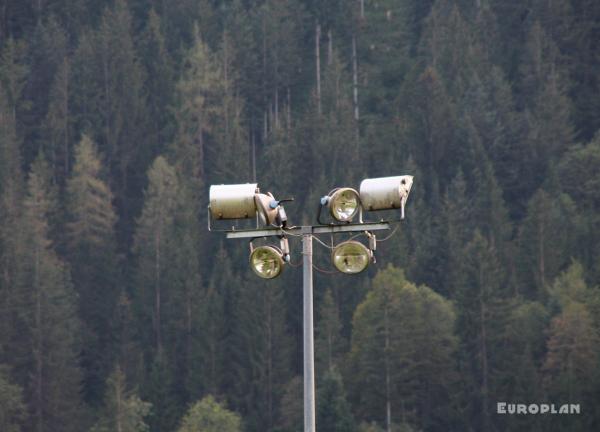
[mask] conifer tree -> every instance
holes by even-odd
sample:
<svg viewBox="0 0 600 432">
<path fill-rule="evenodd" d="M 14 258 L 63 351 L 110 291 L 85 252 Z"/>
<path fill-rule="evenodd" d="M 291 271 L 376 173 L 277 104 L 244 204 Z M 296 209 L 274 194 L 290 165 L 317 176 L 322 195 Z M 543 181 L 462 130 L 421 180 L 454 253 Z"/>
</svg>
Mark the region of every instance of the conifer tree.
<svg viewBox="0 0 600 432">
<path fill-rule="evenodd" d="M 182 341 L 187 333 L 182 324 L 190 314 L 185 311 L 185 286 L 181 284 L 187 272 L 180 264 L 179 248 L 181 239 L 175 222 L 178 217 L 180 185 L 175 170 L 164 157 L 158 156 L 148 171 L 148 187 L 145 192 L 142 213 L 137 222 L 133 251 L 136 259 L 133 294 L 135 303 L 138 336 L 144 355 L 144 364 L 146 372 L 142 394 L 153 406 L 153 414 L 149 421 L 152 430 L 165 430 L 173 427 L 182 407 L 181 401 L 185 399 L 185 392 L 178 390 L 185 380 L 185 372 L 187 365 L 181 355 L 183 348 Z M 195 281 L 195 276 L 192 272 L 191 282 Z"/>
<path fill-rule="evenodd" d="M 550 317 L 549 311 L 542 303 L 526 301 L 515 299 L 511 305 L 502 342 L 503 352 L 497 354 L 502 365 L 500 368 L 497 393 L 508 400 L 537 400 L 543 398 L 542 378 L 540 372 L 545 350 L 546 332 Z M 511 416 L 512 418 L 504 419 L 497 419 L 496 426 L 512 430 L 535 430 L 541 423 L 533 416 Z M 506 423 L 501 423 L 502 420 L 506 420 Z"/>
<path fill-rule="evenodd" d="M 288 381 L 290 368 L 289 364 L 290 343 L 286 327 L 283 302 L 282 286 L 278 284 L 264 284 L 264 282 L 247 280 L 242 282 L 244 289 L 240 291 L 235 306 L 236 326 L 233 338 L 236 348 L 232 369 L 236 379 L 234 390 L 235 398 L 232 402 L 237 411 L 248 413 L 245 417 L 246 427 L 252 431 L 272 431 L 279 416 L 279 406 L 285 385 Z"/>
<path fill-rule="evenodd" d="M 489 241 L 477 230 L 465 251 L 465 257 L 460 268 L 463 273 L 461 284 L 457 289 L 455 299 L 457 306 L 457 326 L 460 339 L 460 361 L 461 373 L 469 378 L 466 392 L 468 421 L 480 430 L 489 431 L 491 427 L 491 414 L 489 409 L 496 393 L 496 378 L 500 357 L 496 351 L 504 331 L 507 304 L 505 299 L 507 295 L 506 279 L 502 277 L 501 267 L 494 244 Z"/>
<path fill-rule="evenodd" d="M 522 288 L 521 293 L 542 300 L 549 284 L 566 265 L 574 255 L 576 234 L 575 228 L 576 220 L 576 212 L 574 202 L 565 194 L 561 194 L 555 199 L 551 199 L 547 192 L 541 189 L 531 199 L 528 208 L 528 214 L 521 227 L 520 238 L 520 254 L 518 259 Z"/>
<path fill-rule="evenodd" d="M 107 380 L 106 390 L 104 398 L 104 405 L 100 417 L 89 432 L 146 432 L 149 430 L 147 425 L 144 420 L 148 415 L 151 409 L 151 404 L 143 401 L 132 391 L 127 388 L 126 377 L 118 365 Z"/>
<path fill-rule="evenodd" d="M 23 389 L 18 385 L 13 383 L 10 377 L 9 368 L 2 364 L 0 366 L 0 426 L 3 431 L 8 432 L 21 432 L 23 421 L 26 416 L 26 409 L 23 400 Z"/>
<path fill-rule="evenodd" d="M 174 158 L 178 163 L 178 169 L 190 177 L 205 179 L 205 160 L 207 151 L 206 134 L 210 132 L 214 124 L 215 110 L 215 104 L 220 86 L 219 80 L 221 73 L 219 65 L 214 59 L 214 55 L 202 40 L 198 27 L 195 27 L 193 43 L 185 58 L 182 69 L 182 73 L 176 87 L 177 94 L 176 99 L 177 112 L 176 116 L 177 128 L 176 144 L 173 145 Z"/>
<path fill-rule="evenodd" d="M 449 302 L 425 286 L 417 287 L 406 280 L 402 271 L 389 266 L 378 273 L 373 283 L 373 290 L 368 293 L 366 299 L 357 307 L 353 320 L 352 347 L 350 354 L 351 368 L 348 372 L 356 411 L 360 418 L 367 420 L 375 419 L 386 425 L 386 430 L 390 432 L 392 423 L 406 422 L 424 428 L 434 424 L 446 415 L 449 402 L 448 393 L 453 371 L 451 360 L 457 342 L 453 333 L 454 312 Z"/>
<path fill-rule="evenodd" d="M 49 104 L 42 128 L 45 139 L 43 143 L 44 151 L 53 171 L 54 181 L 61 184 L 65 181 L 70 171 L 71 163 L 71 145 L 72 125 L 69 102 L 70 98 L 70 87 L 71 69 L 69 60 L 66 57 L 58 67 L 49 91 Z"/>
<path fill-rule="evenodd" d="M 316 367 L 317 372 L 321 374 L 330 371 L 334 368 L 341 353 L 341 349 L 343 342 L 341 335 L 341 323 L 338 308 L 333 296 L 331 288 L 326 290 L 319 312 L 320 318 L 316 327 L 315 355 Z"/>
<path fill-rule="evenodd" d="M 209 432 L 241 432 L 242 429 L 239 415 L 226 409 L 223 405 L 219 404 L 212 396 L 207 396 L 191 406 L 183 419 L 177 432 L 194 432 L 198 431 Z"/>
<path fill-rule="evenodd" d="M 0 85 L 3 87 L 9 116 L 11 116 L 16 128 L 18 127 L 17 122 L 17 112 L 22 106 L 23 91 L 26 84 L 27 75 L 29 71 L 28 66 L 25 60 L 26 46 L 25 41 L 9 38 L 2 48 L 0 59 Z"/>
<path fill-rule="evenodd" d="M 316 421 L 317 427 L 321 430 L 335 432 L 353 432 L 357 429 L 350 409 L 350 406 L 346 399 L 341 375 L 334 369 L 330 369 L 324 375 L 317 394 L 317 408 Z"/>
<path fill-rule="evenodd" d="M 114 228 L 116 217 L 112 204 L 113 196 L 107 184 L 103 181 L 101 161 L 95 145 L 88 136 L 84 135 L 75 149 L 75 158 L 72 176 L 68 179 L 66 187 L 67 213 L 67 254 L 71 265 L 74 288 L 78 294 L 78 308 L 80 317 L 84 323 L 81 360 L 85 371 L 84 382 L 84 395 L 89 402 L 98 402 L 103 394 L 102 387 L 111 369 L 117 340 L 115 334 L 114 311 L 119 294 L 118 276 Z"/>
<path fill-rule="evenodd" d="M 560 314 L 553 319 L 550 327 L 547 345 L 547 352 L 542 369 L 545 387 L 549 394 L 556 398 L 568 400 L 574 400 L 593 401 L 596 395 L 599 378 L 597 368 L 599 356 L 600 334 L 593 324 L 593 319 L 585 305 L 576 301 L 572 301 L 565 306 Z M 559 423 L 560 427 L 571 427 L 575 430 L 589 430 L 592 424 L 594 412 L 590 412 L 570 426 L 563 422 Z"/>
<path fill-rule="evenodd" d="M 136 295 L 138 302 L 139 319 L 145 324 L 141 330 L 146 348 L 152 347 L 153 357 L 163 357 L 163 325 L 162 321 L 164 296 L 170 295 L 167 291 L 170 281 L 167 270 L 173 255 L 173 223 L 177 201 L 178 180 L 174 168 L 160 155 L 154 162 L 148 173 L 149 184 L 145 194 L 144 208 L 138 222 L 138 227 L 136 232 L 134 249 L 137 259 L 136 282 Z"/>
<path fill-rule="evenodd" d="M 148 141 L 141 156 L 141 160 L 148 164 L 157 154 L 166 150 L 163 146 L 170 138 L 169 125 L 172 120 L 172 112 L 164 107 L 171 105 L 174 87 L 174 63 L 171 55 L 166 46 L 166 38 L 162 27 L 163 21 L 153 8 L 149 13 L 145 28 L 141 36 L 139 47 L 140 60 L 144 68 L 145 81 L 143 87 L 143 91 L 147 101 L 148 132 L 145 138 Z"/>
<path fill-rule="evenodd" d="M 29 176 L 23 216 L 21 220 L 24 246 L 20 258 L 18 288 L 19 300 L 17 312 L 18 320 L 15 330 L 21 334 L 21 343 L 15 347 L 15 365 L 24 383 L 31 413 L 29 426 L 39 431 L 54 430 L 75 431 L 80 430 L 79 420 L 82 415 L 79 392 L 81 374 L 77 362 L 77 353 L 79 349 L 79 321 L 76 316 L 75 294 L 66 265 L 57 255 L 48 237 L 48 215 L 54 205 L 49 190 L 50 178 L 47 166 L 43 159 L 38 158 Z"/>
</svg>

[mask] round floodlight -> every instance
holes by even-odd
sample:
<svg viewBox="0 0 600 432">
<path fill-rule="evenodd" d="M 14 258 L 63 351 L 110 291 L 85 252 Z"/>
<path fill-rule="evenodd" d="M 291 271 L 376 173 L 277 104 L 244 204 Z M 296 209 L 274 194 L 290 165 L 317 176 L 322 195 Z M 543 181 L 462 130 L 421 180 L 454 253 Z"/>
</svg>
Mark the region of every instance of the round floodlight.
<svg viewBox="0 0 600 432">
<path fill-rule="evenodd" d="M 282 271 L 284 264 L 282 253 L 274 247 L 270 246 L 260 246 L 253 250 L 250 256 L 250 263 L 253 271 L 261 278 L 270 279 L 277 277 Z"/>
<path fill-rule="evenodd" d="M 341 222 L 350 222 L 359 210 L 360 202 L 360 198 L 358 192 L 351 188 L 339 188 L 331 195 L 328 203 L 332 217 Z"/>
<path fill-rule="evenodd" d="M 361 243 L 356 241 L 346 241 L 336 246 L 333 252 L 333 262 L 335 266 L 340 272 L 348 274 L 356 274 L 365 270 L 369 263 L 371 256 L 369 249 Z"/>
</svg>

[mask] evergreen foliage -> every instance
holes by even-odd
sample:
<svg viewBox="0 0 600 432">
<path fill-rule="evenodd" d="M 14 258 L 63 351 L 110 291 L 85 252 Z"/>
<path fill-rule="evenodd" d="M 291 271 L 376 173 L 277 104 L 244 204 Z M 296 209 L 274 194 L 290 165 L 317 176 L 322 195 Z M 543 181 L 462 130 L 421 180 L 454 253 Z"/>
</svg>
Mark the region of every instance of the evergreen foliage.
<svg viewBox="0 0 600 432">
<path fill-rule="evenodd" d="M 405 219 L 389 241 L 378 243 L 378 268 L 352 278 L 315 272 L 316 361 L 319 429 L 356 431 L 543 430 L 599 430 L 600 244 L 600 5 L 595 0 L 333 0 L 171 0 L 0 1 L 0 427 L 2 431 L 204 430 L 198 424 L 218 417 L 218 431 L 291 432 L 302 430 L 302 318 L 298 242 L 291 237 L 292 261 L 280 279 L 267 282 L 256 280 L 247 266 L 247 244 L 224 240 L 205 228 L 209 184 L 256 182 L 279 197 L 295 196 L 286 206 L 291 225 L 314 223 L 318 199 L 337 186 L 358 187 L 361 178 L 408 174 L 416 176 Z M 495 416 L 495 401 L 538 402 L 582 402 L 580 416 Z M 315 242 L 315 265 L 326 269 L 330 251 Z M 227 401 L 235 415 L 216 402 Z"/>
</svg>

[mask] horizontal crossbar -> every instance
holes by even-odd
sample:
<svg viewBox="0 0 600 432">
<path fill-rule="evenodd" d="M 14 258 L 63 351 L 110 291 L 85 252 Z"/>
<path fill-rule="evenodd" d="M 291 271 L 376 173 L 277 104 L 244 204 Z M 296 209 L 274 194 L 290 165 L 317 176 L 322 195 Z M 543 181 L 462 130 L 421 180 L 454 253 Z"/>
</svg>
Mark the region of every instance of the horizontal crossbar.
<svg viewBox="0 0 600 432">
<path fill-rule="evenodd" d="M 366 223 L 358 224 L 336 225 L 324 226 L 326 225 L 308 226 L 302 226 L 283 229 L 272 228 L 268 229 L 242 230 L 235 230 L 226 232 L 226 237 L 229 239 L 252 238 L 257 238 L 275 236 L 280 236 L 288 234 L 292 235 L 313 234 L 325 234 L 351 232 L 368 231 L 387 230 L 391 228 L 389 222 L 381 222 L 379 223 Z"/>
</svg>

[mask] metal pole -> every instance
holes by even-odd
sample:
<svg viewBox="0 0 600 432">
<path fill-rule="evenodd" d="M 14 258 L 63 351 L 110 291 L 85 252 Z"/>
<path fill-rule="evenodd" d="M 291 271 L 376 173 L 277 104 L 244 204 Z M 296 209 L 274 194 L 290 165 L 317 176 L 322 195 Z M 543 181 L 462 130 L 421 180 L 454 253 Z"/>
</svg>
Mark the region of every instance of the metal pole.
<svg viewBox="0 0 600 432">
<path fill-rule="evenodd" d="M 303 344 L 304 352 L 304 432 L 315 432 L 315 387 L 314 364 L 314 340 L 313 317 L 313 287 L 312 250 L 312 227 L 307 227 L 303 232 L 303 328 L 304 340 Z"/>
</svg>

